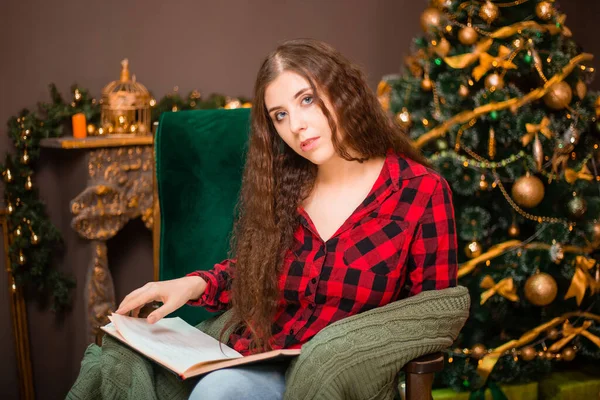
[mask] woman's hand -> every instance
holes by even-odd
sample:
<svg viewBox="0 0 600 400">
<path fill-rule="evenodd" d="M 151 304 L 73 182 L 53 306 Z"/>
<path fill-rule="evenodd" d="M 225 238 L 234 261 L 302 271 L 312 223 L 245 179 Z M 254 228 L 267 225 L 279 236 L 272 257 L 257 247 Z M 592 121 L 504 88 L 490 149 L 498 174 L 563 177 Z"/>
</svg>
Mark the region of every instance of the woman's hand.
<svg viewBox="0 0 600 400">
<path fill-rule="evenodd" d="M 158 301 L 164 304 L 147 316 L 147 321 L 152 324 L 184 305 L 187 301 L 197 299 L 204 293 L 207 284 L 205 280 L 197 276 L 190 276 L 172 280 L 156 282 L 150 282 L 140 288 L 135 290 L 125 297 L 119 306 L 115 313 L 120 314 L 126 314 L 132 311 L 132 316 L 137 317 L 141 309 L 144 305 L 153 301 Z"/>
</svg>

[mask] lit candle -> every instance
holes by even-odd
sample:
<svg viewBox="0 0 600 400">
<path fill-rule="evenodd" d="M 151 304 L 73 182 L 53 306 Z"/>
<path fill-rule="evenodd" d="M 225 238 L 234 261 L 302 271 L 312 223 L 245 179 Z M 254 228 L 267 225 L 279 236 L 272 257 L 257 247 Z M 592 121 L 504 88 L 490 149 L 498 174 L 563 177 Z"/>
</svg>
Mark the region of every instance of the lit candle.
<svg viewBox="0 0 600 400">
<path fill-rule="evenodd" d="M 85 115 L 82 113 L 77 113 L 72 116 L 72 121 L 73 137 L 82 139 L 87 137 L 87 128 Z"/>
</svg>

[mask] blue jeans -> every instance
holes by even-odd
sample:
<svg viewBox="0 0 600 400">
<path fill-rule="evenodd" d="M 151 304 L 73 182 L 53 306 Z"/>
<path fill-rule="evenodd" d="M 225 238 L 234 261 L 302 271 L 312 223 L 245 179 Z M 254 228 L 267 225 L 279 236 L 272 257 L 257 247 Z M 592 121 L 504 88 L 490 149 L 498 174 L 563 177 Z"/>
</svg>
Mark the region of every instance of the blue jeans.
<svg viewBox="0 0 600 400">
<path fill-rule="evenodd" d="M 282 362 L 254 364 L 224 369 L 211 372 L 199 379 L 188 399 L 193 400 L 282 400 L 285 389 L 285 375 L 289 362 L 285 361 Z"/>
</svg>

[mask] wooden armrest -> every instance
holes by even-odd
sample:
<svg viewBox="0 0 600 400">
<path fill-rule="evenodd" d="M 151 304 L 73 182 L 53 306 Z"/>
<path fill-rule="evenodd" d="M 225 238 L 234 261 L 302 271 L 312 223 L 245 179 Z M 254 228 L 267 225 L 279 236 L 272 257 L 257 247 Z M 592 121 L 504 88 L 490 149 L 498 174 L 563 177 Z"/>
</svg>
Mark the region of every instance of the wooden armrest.
<svg viewBox="0 0 600 400">
<path fill-rule="evenodd" d="M 429 354 L 410 361 L 404 366 L 402 370 L 407 373 L 420 374 L 425 374 L 437 372 L 443 370 L 444 366 L 444 355 L 440 352 Z"/>
</svg>

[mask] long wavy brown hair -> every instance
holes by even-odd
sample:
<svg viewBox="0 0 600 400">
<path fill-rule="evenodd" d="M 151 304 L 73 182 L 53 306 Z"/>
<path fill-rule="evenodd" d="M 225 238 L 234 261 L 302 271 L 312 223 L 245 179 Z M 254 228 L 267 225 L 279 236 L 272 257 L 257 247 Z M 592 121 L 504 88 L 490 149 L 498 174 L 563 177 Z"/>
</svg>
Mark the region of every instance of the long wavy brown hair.
<svg viewBox="0 0 600 400">
<path fill-rule="evenodd" d="M 332 133 L 332 143 L 338 154 L 345 159 L 360 162 L 376 157 L 385 157 L 388 148 L 427 166 L 427 161 L 413 146 L 409 138 L 386 114 L 380 105 L 375 94 L 368 86 L 364 73 L 328 44 L 310 39 L 298 39 L 284 42 L 265 59 L 258 73 L 254 89 L 254 101 L 251 113 L 251 129 L 236 221 L 231 242 L 231 254 L 236 258 L 231 289 L 232 318 L 223 330 L 222 334 L 233 325 L 249 328 L 252 338 L 251 350 L 255 352 L 271 350 L 272 327 L 281 297 L 279 282 L 284 257 L 293 240 L 293 234 L 299 223 L 297 208 L 312 190 L 318 168 L 287 146 L 279 136 L 267 112 L 264 100 L 266 87 L 283 71 L 292 71 L 305 78 L 312 87 L 314 100 L 328 120 Z M 325 106 L 322 97 L 329 99 L 335 116 Z M 353 158 L 350 153 L 359 155 Z"/>
</svg>

